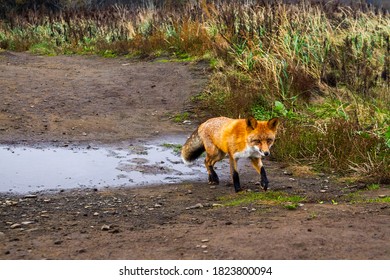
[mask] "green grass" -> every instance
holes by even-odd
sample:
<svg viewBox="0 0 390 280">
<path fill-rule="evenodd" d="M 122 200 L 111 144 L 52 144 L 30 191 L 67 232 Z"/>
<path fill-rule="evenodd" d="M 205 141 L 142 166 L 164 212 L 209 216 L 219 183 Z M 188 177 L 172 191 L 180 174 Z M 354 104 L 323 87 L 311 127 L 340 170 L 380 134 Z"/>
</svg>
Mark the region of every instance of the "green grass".
<svg viewBox="0 0 390 280">
<path fill-rule="evenodd" d="M 162 63 L 181 62 L 195 62 L 202 58 L 197 56 L 192 56 L 188 54 L 172 53 L 171 54 L 161 51 L 162 52 L 157 52 L 152 55 L 157 57 L 156 62 Z"/>
<path fill-rule="evenodd" d="M 389 204 L 390 202 L 390 197 L 388 196 L 381 198 L 383 197 L 371 198 L 365 198 L 361 192 L 357 192 L 347 197 L 347 199 L 350 203 L 355 204 L 375 203 L 379 203 L 380 204 L 384 203 L 385 204 Z"/>
<path fill-rule="evenodd" d="M 104 51 L 103 51 L 99 54 L 103 57 L 108 58 L 114 58 L 118 56 L 116 52 L 115 54 L 115 51 L 110 50 L 106 50 Z"/>
<path fill-rule="evenodd" d="M 184 113 L 179 113 L 174 115 L 172 119 L 173 121 L 177 123 L 181 123 L 184 122 L 184 121 L 189 119 L 190 115 L 188 112 L 182 112 Z"/>
<path fill-rule="evenodd" d="M 51 43 L 41 42 L 43 43 L 38 43 L 31 46 L 29 49 L 30 52 L 37 55 L 42 55 L 53 56 L 57 55 L 57 53 L 53 45 L 49 44 Z"/>
<path fill-rule="evenodd" d="M 367 186 L 366 190 L 361 190 L 348 194 L 344 196 L 344 200 L 350 203 L 355 204 L 373 203 L 377 203 L 381 204 L 383 203 L 387 204 L 390 203 L 390 196 L 386 196 L 382 197 L 377 196 L 378 192 L 374 192 L 377 197 L 372 197 L 371 198 L 372 194 L 368 192 L 372 191 L 376 191 L 379 190 L 381 186 L 378 184 L 374 184 Z"/>
<path fill-rule="evenodd" d="M 304 202 L 305 198 L 295 195 L 289 195 L 286 193 L 278 191 L 269 191 L 265 192 L 244 192 L 233 195 L 226 196 L 219 198 L 221 203 L 226 206 L 240 206 L 252 204 L 282 205 L 287 209 L 292 210 L 297 208 L 299 203 Z"/>
<path fill-rule="evenodd" d="M 379 184 L 372 184 L 366 187 L 368 188 L 366 189 L 371 190 L 377 190 L 381 187 L 380 186 Z"/>
<path fill-rule="evenodd" d="M 163 143 L 161 146 L 168 149 L 172 149 L 174 153 L 179 154 L 181 150 L 182 146 L 181 144 L 164 143 Z"/>
<path fill-rule="evenodd" d="M 380 197 L 376 198 L 366 199 L 365 201 L 368 203 L 383 203 L 390 204 L 390 198 L 388 195 L 387 197 L 379 198 Z"/>
</svg>

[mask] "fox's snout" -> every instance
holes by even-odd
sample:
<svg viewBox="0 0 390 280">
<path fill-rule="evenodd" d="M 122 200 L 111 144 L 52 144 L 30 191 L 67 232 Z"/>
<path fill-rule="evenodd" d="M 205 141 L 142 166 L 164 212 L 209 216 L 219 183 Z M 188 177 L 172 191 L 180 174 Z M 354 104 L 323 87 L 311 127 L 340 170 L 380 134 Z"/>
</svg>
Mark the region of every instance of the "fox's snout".
<svg viewBox="0 0 390 280">
<path fill-rule="evenodd" d="M 262 156 L 269 156 L 270 154 L 269 148 L 265 149 L 263 149 L 259 146 L 255 145 L 257 146 L 253 146 L 255 151 Z"/>
<path fill-rule="evenodd" d="M 270 146 L 264 143 L 263 144 L 257 145 L 255 146 L 258 151 L 259 152 L 261 156 L 269 156 L 270 154 Z"/>
<path fill-rule="evenodd" d="M 261 156 L 269 156 L 270 154 L 269 150 L 265 150 L 259 149 L 259 152 Z"/>
</svg>

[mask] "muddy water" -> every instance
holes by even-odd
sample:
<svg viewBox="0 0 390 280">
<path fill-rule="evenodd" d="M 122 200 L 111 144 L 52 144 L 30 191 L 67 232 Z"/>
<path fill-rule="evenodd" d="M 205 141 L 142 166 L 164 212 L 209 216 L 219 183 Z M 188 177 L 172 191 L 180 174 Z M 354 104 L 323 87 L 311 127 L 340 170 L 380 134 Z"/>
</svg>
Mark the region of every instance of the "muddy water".
<svg viewBox="0 0 390 280">
<path fill-rule="evenodd" d="M 0 146 L 0 192 L 27 193 L 41 191 L 56 191 L 77 188 L 93 188 L 116 187 L 122 186 L 127 187 L 157 184 L 182 182 L 186 180 L 206 181 L 206 174 L 200 160 L 194 166 L 187 166 L 182 163 L 178 151 L 172 145 L 153 143 L 134 145 L 129 144 L 124 147 L 107 147 L 103 146 L 97 147 L 53 147 L 35 148 L 23 146 Z"/>
</svg>

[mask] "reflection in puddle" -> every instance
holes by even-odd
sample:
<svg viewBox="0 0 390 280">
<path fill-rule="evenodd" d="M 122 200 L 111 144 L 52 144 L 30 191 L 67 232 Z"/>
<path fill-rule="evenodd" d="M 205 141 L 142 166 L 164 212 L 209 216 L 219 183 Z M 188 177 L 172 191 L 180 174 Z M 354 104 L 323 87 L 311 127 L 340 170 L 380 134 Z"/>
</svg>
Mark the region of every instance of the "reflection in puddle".
<svg viewBox="0 0 390 280">
<path fill-rule="evenodd" d="M 41 148 L 33 148 L 20 146 L 12 147 L 0 146 L 0 192 L 13 192 L 20 193 L 77 188 L 95 188 L 124 186 L 129 187 L 165 183 L 175 183 L 187 180 L 206 180 L 206 174 L 201 160 L 192 166 L 187 166 L 182 163 L 179 154 L 171 148 L 150 144 L 121 148 L 104 147 L 94 148 L 59 148 L 55 147 Z"/>
</svg>

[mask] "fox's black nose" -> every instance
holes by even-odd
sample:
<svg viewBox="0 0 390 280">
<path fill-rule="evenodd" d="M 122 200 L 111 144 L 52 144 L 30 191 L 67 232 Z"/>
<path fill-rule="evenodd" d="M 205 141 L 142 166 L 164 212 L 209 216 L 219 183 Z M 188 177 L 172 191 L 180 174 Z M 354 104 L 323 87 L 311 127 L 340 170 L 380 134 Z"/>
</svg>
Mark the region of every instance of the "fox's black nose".
<svg viewBox="0 0 390 280">
<path fill-rule="evenodd" d="M 269 156 L 270 154 L 270 152 L 266 151 L 265 153 L 264 151 L 264 156 Z"/>
</svg>

